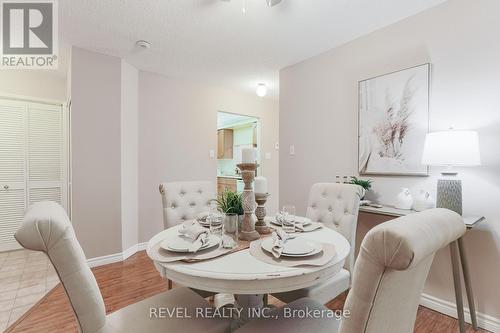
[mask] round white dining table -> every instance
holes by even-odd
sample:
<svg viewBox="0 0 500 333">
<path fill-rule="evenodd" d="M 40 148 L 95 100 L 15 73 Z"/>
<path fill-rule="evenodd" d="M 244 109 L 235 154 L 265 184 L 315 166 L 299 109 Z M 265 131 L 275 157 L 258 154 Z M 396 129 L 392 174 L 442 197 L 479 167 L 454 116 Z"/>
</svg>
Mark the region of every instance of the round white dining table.
<svg viewBox="0 0 500 333">
<path fill-rule="evenodd" d="M 256 294 L 266 294 L 290 291 L 312 286 L 330 278 L 340 271 L 350 250 L 350 246 L 347 240 L 339 233 L 327 227 L 310 232 L 297 234 L 297 237 L 315 241 L 334 244 L 336 252 L 335 257 L 326 265 L 319 267 L 287 267 L 265 263 L 252 256 L 248 249 L 243 250 L 205 261 L 188 263 L 180 261 L 166 263 L 155 261 L 155 266 L 163 277 L 167 277 L 174 282 L 185 286 L 201 290 L 222 293 L 245 295 Z M 147 250 L 149 254 L 153 246 L 170 235 L 178 233 L 179 225 L 165 230 L 156 235 L 149 241 Z"/>
</svg>

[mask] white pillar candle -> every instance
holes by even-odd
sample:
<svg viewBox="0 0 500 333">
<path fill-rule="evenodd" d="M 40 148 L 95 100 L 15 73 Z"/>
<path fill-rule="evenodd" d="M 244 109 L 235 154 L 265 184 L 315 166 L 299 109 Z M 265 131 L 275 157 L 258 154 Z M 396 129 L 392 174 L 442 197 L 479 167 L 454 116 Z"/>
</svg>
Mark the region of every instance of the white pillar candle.
<svg viewBox="0 0 500 333">
<path fill-rule="evenodd" d="M 254 148 L 243 148 L 242 151 L 242 163 L 255 163 L 256 161 L 256 149 Z"/>
<path fill-rule="evenodd" d="M 264 177 L 256 177 L 255 179 L 254 188 L 254 192 L 257 193 L 264 194 L 268 192 L 267 185 L 267 179 Z"/>
</svg>

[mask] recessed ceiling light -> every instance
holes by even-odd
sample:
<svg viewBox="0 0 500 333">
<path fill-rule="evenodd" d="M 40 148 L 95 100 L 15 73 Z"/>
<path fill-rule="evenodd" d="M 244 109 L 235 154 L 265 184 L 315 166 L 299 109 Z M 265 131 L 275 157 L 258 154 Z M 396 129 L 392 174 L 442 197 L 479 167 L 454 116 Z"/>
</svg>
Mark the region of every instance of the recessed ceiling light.
<svg viewBox="0 0 500 333">
<path fill-rule="evenodd" d="M 256 92 L 257 96 L 261 97 L 265 97 L 267 94 L 267 86 L 263 83 L 258 83 L 256 90 Z"/>
<path fill-rule="evenodd" d="M 151 46 L 152 45 L 151 42 L 144 40 L 139 40 L 135 43 L 136 47 L 143 49 L 149 49 Z"/>
</svg>

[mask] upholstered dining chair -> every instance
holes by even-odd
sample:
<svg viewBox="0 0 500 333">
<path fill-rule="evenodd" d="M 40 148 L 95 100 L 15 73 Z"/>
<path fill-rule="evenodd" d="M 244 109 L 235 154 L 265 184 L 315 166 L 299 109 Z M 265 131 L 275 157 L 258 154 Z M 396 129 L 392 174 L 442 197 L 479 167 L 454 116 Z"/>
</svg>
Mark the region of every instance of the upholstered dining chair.
<svg viewBox="0 0 500 333">
<path fill-rule="evenodd" d="M 362 195 L 362 190 L 359 186 L 350 184 L 326 183 L 316 183 L 311 188 L 308 201 L 306 216 L 313 221 L 320 222 L 326 226 L 335 230 L 342 234 L 349 242 L 351 247 L 351 251 L 346 261 L 344 268 L 337 274 L 328 280 L 311 287 L 288 292 L 272 294 L 277 298 L 286 303 L 305 297 L 311 298 L 323 304 L 325 304 L 350 288 L 351 282 L 351 274 L 353 270 L 355 259 L 354 253 L 355 249 L 355 242 L 360 198 Z"/>
<path fill-rule="evenodd" d="M 467 229 L 461 217 L 454 212 L 444 209 L 434 209 L 426 211 L 412 214 L 378 225 L 368 232 L 361 245 L 360 252 L 354 268 L 352 287 L 347 297 L 344 308 L 350 314 L 341 320 L 325 316 L 315 319 L 288 318 L 295 312 L 307 310 L 328 311 L 323 305 L 311 299 L 306 298 L 295 301 L 273 313 L 279 319 L 257 320 L 249 323 L 236 332 L 241 333 L 257 332 L 262 333 L 280 332 L 295 333 L 303 332 L 340 333 L 412 333 L 424 284 L 436 252 L 461 237 Z"/>
<path fill-rule="evenodd" d="M 181 182 L 175 182 L 161 183 L 159 186 L 159 191 L 161 195 L 163 208 L 163 220 L 165 229 L 175 226 L 185 221 L 197 218 L 199 214 L 209 210 L 211 200 L 216 199 L 215 188 L 215 184 L 210 181 L 183 181 Z M 213 296 L 215 293 L 199 290 L 194 290 L 203 297 Z M 172 289 L 172 282 L 167 276 L 168 289 Z"/>
<path fill-rule="evenodd" d="M 177 182 L 163 183 L 159 185 L 159 190 L 162 198 L 164 229 L 180 224 L 185 220 L 194 219 L 201 213 L 209 210 L 211 200 L 216 199 L 215 184 L 210 181 L 185 181 L 183 182 Z"/>
<path fill-rule="evenodd" d="M 173 332 L 228 332 L 230 323 L 222 320 L 195 318 L 196 308 L 206 308 L 211 307 L 203 298 L 187 288 L 180 287 L 157 295 L 128 306 L 106 316 L 104 302 L 95 278 L 92 272 L 88 267 L 84 253 L 76 237 L 70 221 L 63 208 L 58 203 L 45 201 L 37 203 L 30 207 L 26 214 L 20 227 L 15 234 L 15 238 L 23 247 L 32 250 L 45 252 L 54 266 L 70 302 L 76 316 L 79 333 L 100 333 Z M 176 318 L 150 318 L 150 308 L 171 308 L 182 307 L 192 314 L 192 318 L 188 319 Z"/>
</svg>

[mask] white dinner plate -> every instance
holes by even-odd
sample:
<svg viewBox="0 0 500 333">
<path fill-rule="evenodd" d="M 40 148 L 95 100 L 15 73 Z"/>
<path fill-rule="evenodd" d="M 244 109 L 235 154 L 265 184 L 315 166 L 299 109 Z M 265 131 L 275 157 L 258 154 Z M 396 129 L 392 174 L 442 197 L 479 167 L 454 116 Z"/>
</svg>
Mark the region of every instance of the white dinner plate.
<svg viewBox="0 0 500 333">
<path fill-rule="evenodd" d="M 298 224 L 304 225 L 304 226 L 308 225 L 312 223 L 312 220 L 308 218 L 299 216 L 296 216 L 295 218 L 295 222 Z M 275 225 L 281 226 L 282 225 L 281 223 L 277 221 L 275 216 L 271 216 L 273 217 L 266 217 L 264 221 L 269 222 Z"/>
<path fill-rule="evenodd" d="M 166 250 L 174 252 L 192 252 L 188 249 L 192 246 L 192 240 L 186 237 L 182 237 L 178 235 L 172 237 L 164 240 L 160 243 L 160 247 Z M 209 241 L 197 251 L 205 250 L 212 247 L 220 245 L 220 238 L 215 235 L 209 235 Z"/>
<path fill-rule="evenodd" d="M 293 257 L 302 257 L 311 256 L 320 253 L 322 250 L 322 245 L 321 243 L 305 240 L 301 238 L 294 238 L 286 241 L 285 246 L 282 253 L 282 256 Z M 272 248 L 274 243 L 272 238 L 267 238 L 261 243 L 261 247 L 266 251 L 272 253 Z"/>
</svg>

